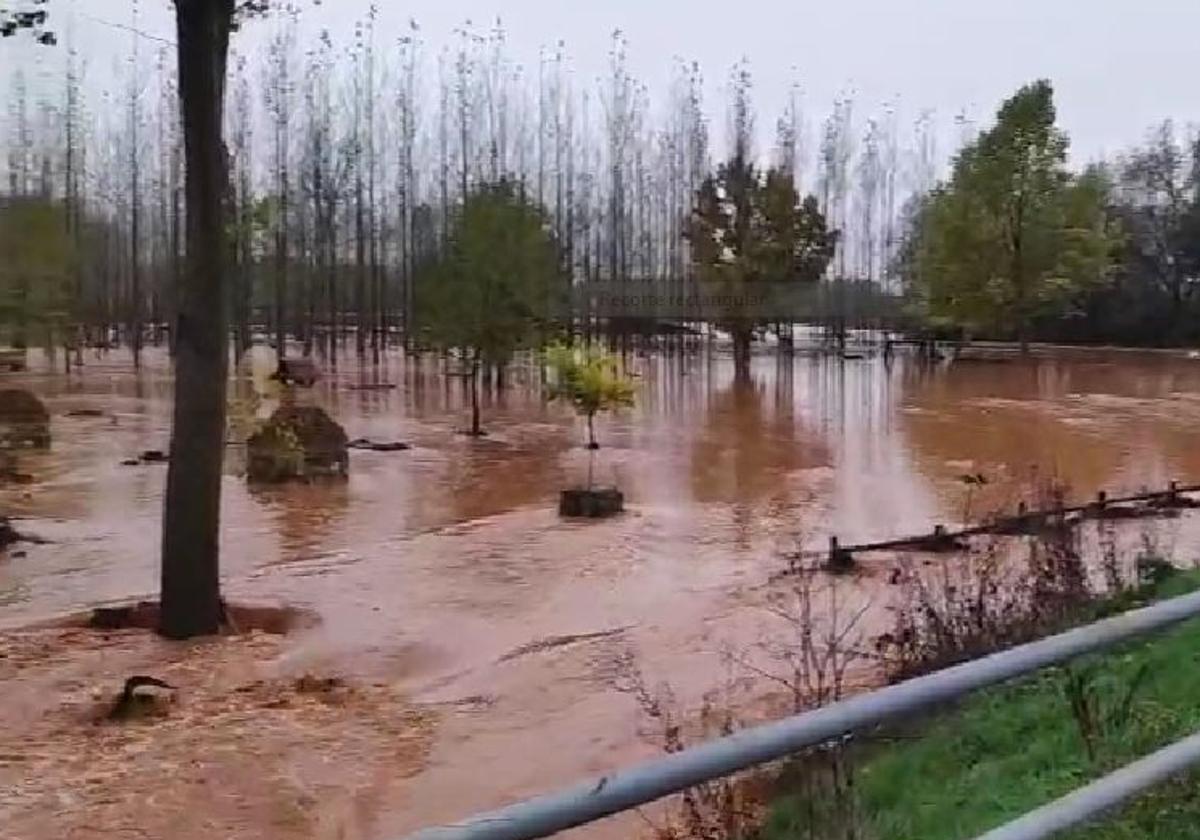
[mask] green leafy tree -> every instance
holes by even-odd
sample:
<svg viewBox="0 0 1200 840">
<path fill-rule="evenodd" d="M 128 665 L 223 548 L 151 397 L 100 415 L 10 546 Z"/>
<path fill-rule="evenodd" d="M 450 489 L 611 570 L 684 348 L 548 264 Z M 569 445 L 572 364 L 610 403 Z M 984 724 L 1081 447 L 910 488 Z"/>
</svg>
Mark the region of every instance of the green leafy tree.
<svg viewBox="0 0 1200 840">
<path fill-rule="evenodd" d="M 545 356 L 546 362 L 552 373 L 549 395 L 552 400 L 569 402 L 581 416 L 586 417 L 588 433 L 588 448 L 594 450 L 600 448 L 595 436 L 594 419 L 597 413 L 616 410 L 634 405 L 634 390 L 632 382 L 622 374 L 617 358 L 597 346 L 580 347 L 557 344 L 547 349 Z"/>
<path fill-rule="evenodd" d="M 42 199 L 7 199 L 0 204 L 0 254 L 5 255 L 0 265 L 0 324 L 9 334 L 9 339 L 15 346 L 24 347 L 33 335 L 49 350 L 54 347 L 56 338 L 64 337 L 74 316 L 75 299 L 72 283 L 77 258 L 67 222 L 67 210 L 62 204 Z"/>
<path fill-rule="evenodd" d="M 482 365 L 505 365 L 518 350 L 539 347 L 566 303 L 567 283 L 547 219 L 541 209 L 525 200 L 512 183 L 503 180 L 474 190 L 454 218 L 443 254 L 415 276 L 415 294 L 418 320 L 424 341 L 436 347 L 459 352 L 468 363 L 472 405 L 471 435 L 481 435 L 478 382 Z"/>
<path fill-rule="evenodd" d="M 1108 187 L 1104 174 L 1096 168 L 1076 177 L 1066 169 L 1067 137 L 1057 126 L 1052 87 L 1048 81 L 1038 81 L 1022 88 L 1000 107 L 995 125 L 962 150 L 955 162 L 950 180 L 936 188 L 921 205 L 914 226 L 914 245 L 911 255 L 911 279 L 923 312 L 936 322 L 951 322 L 967 329 L 1015 333 L 1026 349 L 1033 320 L 1038 316 L 1062 311 L 1080 292 L 1107 279 L 1116 238 L 1106 210 Z"/>
<path fill-rule="evenodd" d="M 719 287 L 724 304 L 717 323 L 732 335 L 736 377 L 742 381 L 748 377 L 751 340 L 764 318 L 746 305 L 752 282 L 815 282 L 823 276 L 836 248 L 837 231 L 830 231 L 814 197 L 801 198 L 787 172 L 774 168 L 764 174 L 740 151 L 699 185 L 694 210 L 686 235 L 691 245 L 692 261 L 698 277 Z"/>
<path fill-rule="evenodd" d="M 815 283 L 823 277 L 836 249 L 838 233 L 829 229 L 815 196 L 810 194 L 802 198 L 796 190 L 792 176 L 783 169 L 772 168 L 767 172 L 758 194 L 762 217 L 758 234 L 758 247 L 762 276 L 767 280 Z"/>
</svg>

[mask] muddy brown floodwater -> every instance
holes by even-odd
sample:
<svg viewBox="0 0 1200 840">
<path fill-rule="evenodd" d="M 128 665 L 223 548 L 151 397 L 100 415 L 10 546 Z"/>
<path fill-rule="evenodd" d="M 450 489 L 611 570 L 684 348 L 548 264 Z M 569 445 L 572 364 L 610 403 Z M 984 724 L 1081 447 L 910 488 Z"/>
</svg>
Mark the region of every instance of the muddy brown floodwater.
<svg viewBox="0 0 1200 840">
<path fill-rule="evenodd" d="M 632 359 L 639 378 L 638 408 L 598 423 L 597 481 L 621 485 L 630 511 L 610 521 L 576 524 L 555 516 L 556 492 L 587 475 L 582 425 L 560 406 L 547 406 L 519 373 L 504 394 L 485 399 L 486 438 L 474 440 L 456 433 L 465 421 L 461 383 L 393 354 L 379 369 L 346 365 L 299 398 L 325 407 L 353 437 L 407 441 L 413 448 L 397 453 L 354 451 L 348 483 L 251 490 L 238 473 L 240 449 L 230 446 L 223 495 L 222 572 L 229 597 L 244 602 L 284 602 L 316 612 L 321 624 L 276 641 L 246 641 L 269 666 L 266 681 L 306 672 L 337 674 L 360 685 L 401 692 L 422 739 L 396 761 L 395 778 L 375 791 L 350 836 L 385 837 L 543 791 L 657 752 L 655 737 L 627 688 L 631 666 L 651 685 L 666 683 L 685 710 L 726 677 L 723 652 L 752 649 L 772 628 L 764 608 L 768 579 L 797 545 L 820 547 L 831 533 L 853 542 L 908 533 L 1014 504 L 1034 476 L 1055 476 L 1078 498 L 1200 479 L 1200 362 L 1169 354 L 1096 351 L 1015 363 L 970 363 L 930 368 L 905 360 L 758 357 L 750 385 L 734 386 L 730 361 L 721 354 Z M 167 449 L 172 379 L 164 356 L 152 352 L 137 374 L 122 355 L 88 359 L 84 371 L 67 376 L 39 370 L 3 376 L 5 387 L 31 388 L 52 411 L 52 450 L 20 456 L 34 484 L 0 488 L 3 513 L 21 517 L 21 529 L 52 540 L 0 559 L 0 628 L 11 630 L 89 606 L 154 594 L 165 466 L 120 464 L 145 449 Z M 239 369 L 236 392 L 244 401 L 271 360 L 258 353 Z M 883 576 L 868 570 L 848 585 L 848 598 L 885 598 Z M 321 736 L 322 718 L 313 711 L 313 745 L 332 756 L 353 744 Z M 65 800 L 33 826 L 66 826 L 72 805 Z M 1192 551 L 1191 525 L 1169 526 L 1174 551 Z M 243 836 L 319 836 L 308 822 L 293 835 L 257 826 Z M 976 472 L 989 480 L 969 501 L 960 476 Z M 324 778 L 308 809 L 317 812 L 338 781 Z M 396 726 L 371 723 L 380 740 L 401 738 Z M 248 806 L 229 818 L 254 822 L 264 813 Z M 103 666 L 117 674 L 121 637 Z M 630 823 L 591 831 L 628 836 Z M 382 705 L 368 703 L 365 721 L 379 721 Z M 79 409 L 101 409 L 103 417 L 68 416 Z M 171 660 L 166 666 L 188 676 L 187 662 Z M 6 809 L 19 806 L 0 798 L 0 836 Z M 222 654 L 212 674 L 238 659 Z M 21 775 L 15 758 L 0 773 Z"/>
</svg>

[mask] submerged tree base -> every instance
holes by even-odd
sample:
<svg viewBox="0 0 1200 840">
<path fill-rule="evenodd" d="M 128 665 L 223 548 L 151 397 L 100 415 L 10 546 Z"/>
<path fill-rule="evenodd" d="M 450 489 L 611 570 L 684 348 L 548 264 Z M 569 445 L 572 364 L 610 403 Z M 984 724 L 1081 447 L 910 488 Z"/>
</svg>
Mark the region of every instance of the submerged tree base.
<svg viewBox="0 0 1200 840">
<path fill-rule="evenodd" d="M 589 489 L 576 488 L 562 491 L 560 495 L 559 515 L 565 517 L 601 518 L 612 516 L 623 511 L 623 494 L 615 488 Z"/>
<path fill-rule="evenodd" d="M 0 444 L 13 448 L 25 446 L 42 449 L 49 448 L 50 442 L 49 413 L 43 403 L 31 392 L 19 389 L 0 390 Z"/>
<path fill-rule="evenodd" d="M 223 634 L 241 635 L 255 631 L 275 635 L 283 635 L 294 629 L 311 626 L 318 622 L 315 615 L 292 607 L 223 603 L 224 616 L 221 630 Z M 112 607 L 97 607 L 87 614 L 70 618 L 64 623 L 68 626 L 83 626 L 97 630 L 118 630 L 137 629 L 155 631 L 159 628 L 161 616 L 160 604 L 156 601 L 139 601 L 135 603 Z"/>
</svg>

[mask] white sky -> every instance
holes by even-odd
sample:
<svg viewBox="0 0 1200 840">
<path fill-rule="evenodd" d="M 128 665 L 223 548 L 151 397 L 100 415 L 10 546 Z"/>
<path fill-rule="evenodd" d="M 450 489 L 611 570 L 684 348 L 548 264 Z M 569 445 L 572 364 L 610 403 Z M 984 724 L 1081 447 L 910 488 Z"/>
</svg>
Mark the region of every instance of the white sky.
<svg viewBox="0 0 1200 840">
<path fill-rule="evenodd" d="M 538 47 L 564 40 L 581 82 L 605 72 L 611 30 L 620 27 L 628 38 L 630 68 L 659 97 L 665 92 L 674 56 L 699 60 L 707 77 L 715 141 L 723 136 L 724 81 L 731 65 L 745 55 L 753 72 L 762 147 L 793 79 L 802 83 L 810 128 L 823 119 L 839 92 L 854 91 L 858 117 L 877 111 L 885 100 L 899 99 L 905 125 L 923 108 L 934 108 L 945 126 L 964 109 L 973 119 L 987 121 L 1001 98 L 1032 78 L 1049 77 L 1057 87 L 1060 121 L 1071 135 L 1076 162 L 1121 150 L 1142 139 L 1148 126 L 1169 116 L 1182 126 L 1199 121 L 1200 0 L 836 0 L 743 0 L 721 3 L 707 0 L 393 0 L 380 0 L 379 48 L 392 44 L 411 16 L 420 23 L 429 55 L 450 40 L 452 30 L 468 18 L 481 27 L 501 16 L 508 32 L 511 56 L 528 66 L 536 66 Z M 92 19 L 128 23 L 131 0 L 49 0 L 58 21 L 74 6 L 76 44 L 89 61 L 89 85 L 102 86 L 115 63 L 128 53 L 130 35 Z M 305 28 L 329 27 L 337 43 L 346 44 L 354 20 L 366 12 L 368 0 L 325 0 L 319 7 L 301 0 Z M 16 63 L 48 65 L 55 60 L 41 47 L 0 43 L 0 82 Z M 172 8 L 166 0 L 140 0 L 142 30 L 172 36 Z M 259 21 L 235 36 L 235 45 L 261 40 L 265 25 Z"/>
</svg>

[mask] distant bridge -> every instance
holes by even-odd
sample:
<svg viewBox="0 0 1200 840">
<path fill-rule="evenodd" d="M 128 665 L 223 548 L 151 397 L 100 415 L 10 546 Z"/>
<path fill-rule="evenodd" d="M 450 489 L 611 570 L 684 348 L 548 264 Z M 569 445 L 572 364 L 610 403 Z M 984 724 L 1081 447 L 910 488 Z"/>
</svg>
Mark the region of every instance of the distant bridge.
<svg viewBox="0 0 1200 840">
<path fill-rule="evenodd" d="M 847 280 L 811 282 L 789 281 L 721 281 L 630 278 L 626 280 L 594 280 L 577 283 L 572 287 L 569 306 L 572 315 L 619 322 L 652 322 L 680 327 L 695 323 L 713 323 L 743 319 L 761 323 L 837 325 L 906 330 L 920 326 L 916 320 L 905 312 L 904 299 L 872 282 Z"/>
</svg>

